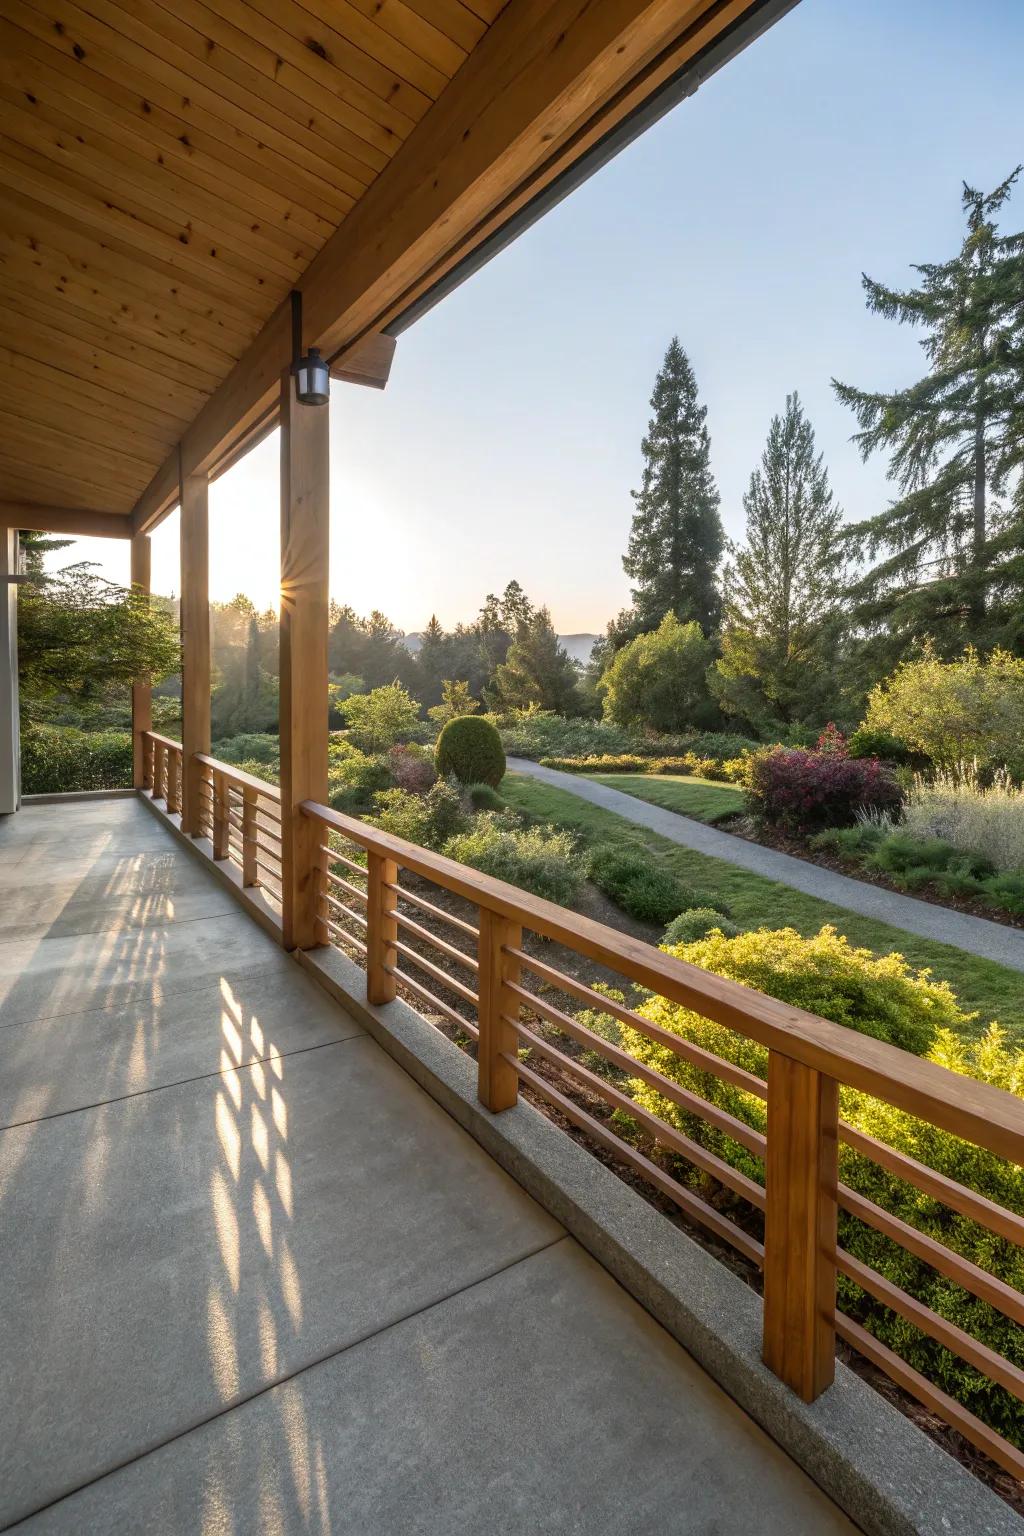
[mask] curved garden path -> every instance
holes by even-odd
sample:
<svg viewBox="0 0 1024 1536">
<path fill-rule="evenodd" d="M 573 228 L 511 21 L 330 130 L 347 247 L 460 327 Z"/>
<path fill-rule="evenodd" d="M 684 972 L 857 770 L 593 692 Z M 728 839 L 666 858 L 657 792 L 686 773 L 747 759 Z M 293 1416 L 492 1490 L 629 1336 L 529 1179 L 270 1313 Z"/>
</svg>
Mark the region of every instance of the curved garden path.
<svg viewBox="0 0 1024 1536">
<path fill-rule="evenodd" d="M 804 860 L 746 840 L 581 776 L 550 769 L 528 759 L 508 758 L 508 768 L 570 792 L 678 844 L 787 885 L 832 904 L 1024 972 L 1024 930 L 1008 926 L 926 902 L 826 869 Z"/>
</svg>

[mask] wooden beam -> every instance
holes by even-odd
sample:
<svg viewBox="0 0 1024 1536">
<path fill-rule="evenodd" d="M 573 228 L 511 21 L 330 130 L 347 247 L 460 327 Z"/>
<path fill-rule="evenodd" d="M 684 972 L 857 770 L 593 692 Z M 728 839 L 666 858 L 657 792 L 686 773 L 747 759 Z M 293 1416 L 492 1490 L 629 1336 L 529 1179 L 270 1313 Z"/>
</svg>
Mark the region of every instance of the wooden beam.
<svg viewBox="0 0 1024 1536">
<path fill-rule="evenodd" d="M 182 652 L 182 734 L 183 756 L 181 822 L 182 832 L 197 837 L 200 831 L 199 765 L 195 759 L 195 753 L 209 754 L 211 742 L 211 705 L 210 621 L 208 587 L 208 482 L 205 475 L 189 475 L 181 481 L 180 545 L 181 591 L 180 617 Z"/>
<path fill-rule="evenodd" d="M 141 732 L 152 730 L 152 688 L 150 680 L 146 678 L 132 683 L 133 784 L 136 789 L 143 789 L 145 780 L 145 762 L 144 745 Z M 135 535 L 131 541 L 131 567 L 130 578 L 132 587 L 149 596 L 151 589 L 151 542 L 147 535 Z"/>
<path fill-rule="evenodd" d="M 128 515 L 99 512 L 87 509 L 49 506 L 17 501 L 0 501 L 0 527 L 15 528 L 73 536 L 93 536 L 123 538 L 132 538 L 132 519 Z"/>
<path fill-rule="evenodd" d="M 304 346 L 317 345 L 338 373 L 348 348 L 375 334 L 421 291 L 513 215 L 524 195 L 534 196 L 725 29 L 753 7 L 754 0 L 595 0 L 510 0 L 451 82 L 356 204 L 302 276 Z M 272 404 L 276 377 L 290 363 L 289 305 L 282 305 L 191 424 L 181 443 L 183 473 L 210 472 Z M 160 485 L 166 466 L 135 504 L 135 530 L 151 527 L 169 507 Z"/>
<path fill-rule="evenodd" d="M 341 354 L 337 360 L 332 360 L 330 368 L 331 377 L 340 381 L 381 389 L 387 385 L 397 344 L 396 338 L 379 333 L 369 335 Z"/>
<path fill-rule="evenodd" d="M 286 949 L 307 949 L 324 940 L 316 922 L 321 833 L 318 824 L 301 813 L 302 802 L 311 799 L 323 803 L 327 796 L 328 743 L 327 668 L 329 533 L 329 408 L 301 405 L 295 398 L 295 377 L 287 370 L 281 378 L 281 544 L 280 651 L 280 754 L 282 902 L 282 943 Z"/>
</svg>

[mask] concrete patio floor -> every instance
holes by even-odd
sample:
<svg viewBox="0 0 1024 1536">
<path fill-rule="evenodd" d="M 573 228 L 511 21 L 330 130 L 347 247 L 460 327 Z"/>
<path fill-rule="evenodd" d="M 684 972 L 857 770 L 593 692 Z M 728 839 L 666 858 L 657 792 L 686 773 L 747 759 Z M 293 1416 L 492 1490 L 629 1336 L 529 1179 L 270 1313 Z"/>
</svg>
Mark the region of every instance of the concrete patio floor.
<svg viewBox="0 0 1024 1536">
<path fill-rule="evenodd" d="M 747 1532 L 836 1536 L 855 1528 L 656 1323 L 233 903 L 233 898 L 132 799 L 30 806 L 0 826 L 0 1527 L 43 1532 L 262 1533 Z"/>
</svg>

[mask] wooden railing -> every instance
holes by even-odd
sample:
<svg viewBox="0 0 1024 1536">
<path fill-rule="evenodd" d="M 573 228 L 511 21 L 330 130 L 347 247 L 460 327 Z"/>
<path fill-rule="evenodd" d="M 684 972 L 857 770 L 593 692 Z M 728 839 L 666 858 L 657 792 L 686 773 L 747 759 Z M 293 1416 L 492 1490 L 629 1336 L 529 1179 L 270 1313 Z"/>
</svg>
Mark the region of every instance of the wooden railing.
<svg viewBox="0 0 1024 1536">
<path fill-rule="evenodd" d="M 143 749 L 143 783 L 154 799 L 163 799 L 169 813 L 180 814 L 183 776 L 183 751 L 181 743 L 153 731 L 143 731 L 142 735 Z"/>
<path fill-rule="evenodd" d="M 1024 1106 L 1013 1096 L 682 962 L 669 954 L 318 804 L 307 802 L 301 810 L 320 827 L 318 927 L 324 941 L 351 953 L 365 967 L 368 999 L 383 1004 L 402 994 L 477 1050 L 479 1098 L 494 1112 L 515 1105 L 521 1084 L 675 1204 L 688 1217 L 764 1272 L 763 1354 L 770 1368 L 809 1402 L 832 1383 L 837 1335 L 1011 1474 L 1024 1477 L 1024 1454 L 836 1307 L 837 1273 L 1024 1403 L 1024 1371 L 838 1246 L 836 1217 L 840 1208 L 1018 1323 L 1024 1323 L 1024 1296 L 982 1267 L 839 1182 L 839 1143 L 1004 1241 L 1024 1247 L 1024 1219 L 839 1119 L 839 1086 L 858 1089 L 1013 1163 L 1024 1163 Z M 552 942 L 638 987 L 683 1006 L 768 1049 L 767 1078 L 762 1078 L 660 1026 L 529 948 L 524 934 Z M 767 1104 L 767 1135 L 605 1039 L 578 1016 L 580 1007 L 614 1018 L 694 1068 Z M 636 1078 L 764 1163 L 764 1185 L 638 1103 L 624 1089 Z M 625 1113 L 654 1143 L 702 1172 L 714 1196 L 707 1200 L 618 1134 L 611 1119 L 592 1112 L 595 1103 Z M 620 1071 L 613 1082 L 570 1053 L 574 1043 Z"/>
<path fill-rule="evenodd" d="M 213 842 L 213 858 L 229 860 L 241 870 L 243 886 L 260 886 L 279 905 L 281 897 L 281 826 L 280 793 L 277 787 L 205 754 L 195 754 L 199 769 L 200 831 Z"/>
<path fill-rule="evenodd" d="M 261 887 L 276 905 L 281 905 L 281 823 L 279 788 L 204 753 L 193 756 L 198 772 L 200 834 L 212 842 L 214 860 L 227 860 L 240 870 L 244 887 Z M 143 732 L 144 785 L 155 799 L 163 799 L 169 812 L 181 811 L 182 745 L 154 732 Z"/>
</svg>

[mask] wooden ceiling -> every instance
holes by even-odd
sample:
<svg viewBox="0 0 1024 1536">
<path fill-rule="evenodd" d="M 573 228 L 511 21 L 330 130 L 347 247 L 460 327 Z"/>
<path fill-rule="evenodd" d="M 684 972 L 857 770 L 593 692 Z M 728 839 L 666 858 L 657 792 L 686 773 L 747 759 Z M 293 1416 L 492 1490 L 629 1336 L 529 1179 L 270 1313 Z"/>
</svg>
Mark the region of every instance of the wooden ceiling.
<svg viewBox="0 0 1024 1536">
<path fill-rule="evenodd" d="M 447 85 L 501 8 L 502 0 L 209 0 L 81 0 L 3 0 L 0 35 L 0 499 L 128 513 L 170 451 L 337 226 Z"/>
<path fill-rule="evenodd" d="M 271 419 L 291 352 L 289 291 L 303 295 L 303 345 L 320 345 L 338 377 L 381 382 L 393 344 L 379 332 L 621 131 L 687 78 L 692 84 L 796 2 L 783 0 L 5 0 L 0 8 L 0 522 L 39 527 L 110 517 L 119 534 L 150 529 L 176 503 L 181 475 L 216 472 Z"/>
</svg>

